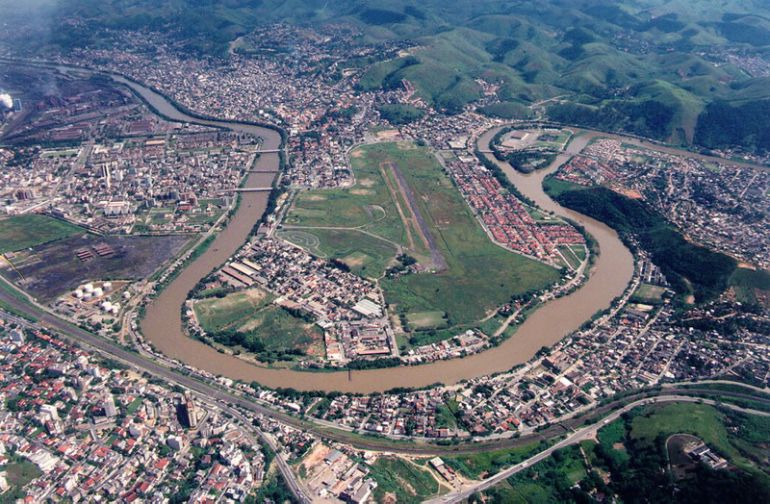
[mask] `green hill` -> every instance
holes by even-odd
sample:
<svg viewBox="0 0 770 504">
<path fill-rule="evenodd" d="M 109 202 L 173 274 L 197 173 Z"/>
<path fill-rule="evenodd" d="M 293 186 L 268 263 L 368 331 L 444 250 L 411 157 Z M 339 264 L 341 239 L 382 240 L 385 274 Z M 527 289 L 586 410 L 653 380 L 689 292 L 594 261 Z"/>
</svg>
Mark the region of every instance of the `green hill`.
<svg viewBox="0 0 770 504">
<path fill-rule="evenodd" d="M 376 62 L 367 70 L 359 86 L 368 90 L 398 86 L 404 78 L 410 80 L 424 99 L 452 114 L 481 96 L 477 78 L 499 85 L 498 97 L 503 101 L 526 104 L 561 95 L 585 107 L 567 110 L 569 116 L 581 116 L 584 124 L 610 129 L 622 129 L 682 144 L 705 138 L 714 146 L 713 135 L 695 135 L 697 122 L 701 132 L 710 130 L 715 111 L 708 104 L 744 100 L 748 105 L 770 99 L 770 87 L 723 57 L 721 50 L 767 58 L 770 53 L 770 4 L 761 0 L 703 0 L 698 2 L 653 0 L 457 0 L 450 2 L 435 0 L 335 0 L 171 0 L 159 3 L 153 0 L 38 0 L 32 3 L 43 13 L 45 36 L 25 36 L 18 43 L 38 50 L 111 45 L 115 29 L 145 29 L 161 31 L 175 38 L 180 48 L 193 54 L 226 57 L 229 42 L 261 25 L 278 22 L 315 26 L 325 23 L 349 23 L 363 30 L 362 44 L 392 39 L 408 40 L 414 48 L 411 56 Z M 749 133 L 736 140 L 750 150 L 759 146 Z M 565 119 L 564 107 L 551 108 L 555 119 Z M 14 21 L 13 9 L 0 10 L 5 19 Z M 31 19 L 25 10 L 18 19 Z"/>
</svg>

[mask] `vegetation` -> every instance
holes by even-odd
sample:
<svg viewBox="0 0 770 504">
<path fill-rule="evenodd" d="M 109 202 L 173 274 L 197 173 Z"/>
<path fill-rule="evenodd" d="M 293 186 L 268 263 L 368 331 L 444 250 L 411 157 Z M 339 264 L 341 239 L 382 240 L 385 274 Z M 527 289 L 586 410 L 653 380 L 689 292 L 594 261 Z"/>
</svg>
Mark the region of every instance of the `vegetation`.
<svg viewBox="0 0 770 504">
<path fill-rule="evenodd" d="M 216 342 L 229 347 L 239 347 L 256 354 L 263 361 L 283 360 L 304 354 L 321 340 L 320 333 L 314 324 L 280 307 L 271 304 L 272 296 L 256 289 L 252 289 L 248 291 L 229 294 L 223 297 L 213 297 L 195 302 L 194 307 L 195 313 L 202 328 Z"/>
<path fill-rule="evenodd" d="M 770 293 L 770 272 L 762 270 L 756 270 L 744 268 L 737 268 L 730 279 L 730 284 L 736 292 L 738 300 L 744 303 L 756 303 L 757 299 L 756 295 L 758 290 L 766 293 Z"/>
<path fill-rule="evenodd" d="M 597 492 L 617 496 L 621 502 L 764 502 L 770 497 L 770 479 L 765 472 L 766 455 L 763 448 L 770 439 L 770 421 L 765 417 L 745 415 L 698 404 L 689 403 L 657 406 L 636 409 L 598 431 L 598 443 L 589 441 L 554 452 L 551 457 L 513 476 L 487 493 L 488 502 L 592 502 Z M 705 442 L 707 446 L 736 466 L 732 469 L 714 470 L 693 463 L 691 472 L 684 478 L 676 478 L 671 472 L 670 459 L 666 449 L 669 436 L 682 433 L 693 435 Z"/>
<path fill-rule="evenodd" d="M 672 108 L 661 102 L 654 100 L 647 100 L 640 102 L 618 101 L 611 101 L 599 106 L 593 106 L 571 103 L 554 105 L 548 108 L 548 117 L 552 120 L 566 124 L 583 126 L 606 131 L 623 131 L 646 137 L 664 140 L 672 134 L 671 125 L 676 111 Z"/>
<path fill-rule="evenodd" d="M 0 473 L 5 472 L 6 480 L 10 487 L 8 491 L 0 495 L 0 504 L 12 503 L 25 498 L 26 494 L 23 489 L 27 484 L 38 477 L 42 476 L 42 472 L 32 463 L 18 456 L 12 455 L 8 463 L 4 465 L 0 465 Z"/>
<path fill-rule="evenodd" d="M 727 288 L 729 280 L 738 265 L 734 259 L 691 243 L 663 217 L 643 202 L 629 198 L 604 187 L 596 187 L 582 190 L 569 190 L 552 195 L 562 205 L 595 218 L 609 225 L 627 238 L 632 238 L 638 242 L 642 248 L 649 252 L 653 261 L 658 265 L 674 289 L 681 294 L 693 293 L 697 302 L 710 300 L 717 296 Z"/>
<path fill-rule="evenodd" d="M 66 50 L 87 46 L 101 47 L 116 43 L 115 29 L 162 31 L 188 54 L 224 57 L 233 40 L 259 26 L 275 22 L 302 24 L 349 23 L 362 30 L 361 43 L 389 40 L 414 40 L 410 54 L 396 57 L 389 51 L 361 59 L 367 67 L 359 86 L 366 90 L 398 87 L 405 78 L 413 84 L 419 96 L 452 114 L 482 95 L 477 79 L 494 84 L 503 103 L 482 109 L 484 113 L 507 118 L 526 117 L 523 106 L 559 96 L 573 103 L 550 105 L 550 118 L 608 129 L 617 129 L 674 141 L 692 142 L 696 121 L 700 132 L 696 139 L 710 145 L 736 140 L 750 148 L 767 142 L 768 114 L 760 112 L 770 98 L 766 78 L 753 78 L 732 63 L 706 60 L 701 54 L 723 49 L 749 54 L 760 53 L 768 46 L 770 8 L 766 2 L 734 0 L 701 4 L 697 9 L 680 0 L 663 4 L 658 0 L 605 0 L 569 2 L 558 0 L 516 3 L 494 0 L 484 2 L 425 0 L 416 5 L 412 0 L 341 0 L 333 3 L 320 0 L 171 0 L 160 5 L 149 0 L 64 0 L 60 2 L 43 2 L 39 19 L 62 19 L 54 31 L 48 23 L 40 23 L 40 36 L 26 32 L 21 44 L 39 49 L 48 44 Z M 745 113 L 752 119 L 733 130 L 729 121 Z M 32 17 L 8 8 L 7 16 Z M 697 120 L 705 106 L 709 111 Z M 279 52 L 288 48 L 270 47 Z"/>
<path fill-rule="evenodd" d="M 417 121 L 423 117 L 426 112 L 411 105 L 401 104 L 383 104 L 378 107 L 381 117 L 394 125 L 402 125 Z"/>
<path fill-rule="evenodd" d="M 493 450 L 467 455 L 447 457 L 443 457 L 445 463 L 464 476 L 473 479 L 477 479 L 494 474 L 505 468 L 518 463 L 528 458 L 548 447 L 545 443 L 534 442 L 523 446 L 511 449 Z"/>
<path fill-rule="evenodd" d="M 286 483 L 282 474 L 276 470 L 259 488 L 255 495 L 247 497 L 245 503 L 253 504 L 269 502 L 280 503 L 282 504 L 287 503 L 293 504 L 298 502 L 294 496 L 291 490 Z"/>
<path fill-rule="evenodd" d="M 370 476 L 374 478 L 378 485 L 373 494 L 376 502 L 384 502 L 386 494 L 394 494 L 398 502 L 421 502 L 439 493 L 439 485 L 435 478 L 429 473 L 415 464 L 400 458 L 392 457 L 380 457 L 375 463 L 370 466 L 371 471 Z"/>
<path fill-rule="evenodd" d="M 699 116 L 695 133 L 695 140 L 698 144 L 713 149 L 734 148 L 740 146 L 752 151 L 770 152 L 770 130 L 767 119 L 770 115 L 770 100 L 758 100 L 736 105 L 723 101 L 714 102 L 708 105 L 703 113 Z"/>
<path fill-rule="evenodd" d="M 392 309 L 416 329 L 430 330 L 471 323 L 482 318 L 488 310 L 505 303 L 515 296 L 538 290 L 558 280 L 558 271 L 507 251 L 493 244 L 479 225 L 449 177 L 428 150 L 408 143 L 385 143 L 365 146 L 352 152 L 351 159 L 357 184 L 354 188 L 302 192 L 288 214 L 282 236 L 324 257 L 337 258 L 347 264 L 353 272 L 375 278 L 386 272 L 382 265 L 394 264 L 397 244 L 407 250 L 409 255 L 398 259 L 400 266 L 387 269 L 389 273 L 382 281 L 386 299 Z M 399 209 L 408 214 L 409 208 L 389 165 L 392 161 L 397 165 L 414 194 L 414 204 L 423 217 L 447 268 L 436 274 L 408 274 L 408 266 L 431 264 L 432 257 L 412 219 L 401 219 Z M 452 334 L 437 333 L 428 335 L 432 342 L 444 339 Z"/>
<path fill-rule="evenodd" d="M 63 221 L 46 216 L 31 214 L 14 216 L 0 220 L 0 254 L 33 247 L 68 237 L 78 233 L 85 233 L 83 229 Z"/>
</svg>

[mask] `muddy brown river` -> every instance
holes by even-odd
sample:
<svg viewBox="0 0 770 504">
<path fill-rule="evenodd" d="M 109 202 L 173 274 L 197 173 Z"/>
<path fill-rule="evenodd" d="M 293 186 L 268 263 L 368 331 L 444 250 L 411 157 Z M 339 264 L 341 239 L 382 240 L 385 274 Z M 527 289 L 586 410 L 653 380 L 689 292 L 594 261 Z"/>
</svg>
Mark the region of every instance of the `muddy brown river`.
<svg viewBox="0 0 770 504">
<path fill-rule="evenodd" d="M 368 393 L 388 390 L 395 387 L 419 387 L 438 383 L 453 384 L 462 380 L 507 370 L 530 359 L 541 347 L 551 345 L 573 331 L 598 311 L 607 308 L 613 299 L 622 294 L 633 273 L 633 259 L 614 231 L 599 222 L 563 208 L 546 196 L 542 189 L 543 178 L 586 145 L 588 135 L 574 139 L 567 153 L 561 156 L 548 169 L 529 175 L 519 174 L 506 165 L 502 166 L 520 191 L 543 208 L 579 222 L 597 241 L 601 251 L 588 281 L 572 294 L 549 302 L 533 313 L 518 329 L 515 335 L 493 349 L 465 358 L 413 366 L 348 372 L 309 372 L 255 365 L 235 357 L 217 352 L 214 348 L 186 336 L 181 323 L 180 312 L 188 294 L 198 281 L 227 260 L 246 240 L 252 227 L 266 209 L 267 193 L 241 193 L 241 204 L 223 231 L 219 233 L 206 252 L 190 263 L 147 308 L 141 327 L 142 333 L 158 350 L 171 357 L 212 373 L 248 382 L 255 381 L 268 387 L 290 387 L 296 389 Z M 133 82 L 117 77 L 118 81 L 130 87 L 163 115 L 173 120 L 226 128 L 263 137 L 265 151 L 280 147 L 280 134 L 270 129 L 226 121 L 204 120 L 187 115 L 159 94 Z M 278 154 L 264 154 L 258 161 L 257 170 L 279 170 Z M 246 186 L 263 186 L 271 183 L 274 174 L 256 173 L 249 176 Z M 486 147 L 495 130 L 480 137 L 480 145 Z"/>
</svg>

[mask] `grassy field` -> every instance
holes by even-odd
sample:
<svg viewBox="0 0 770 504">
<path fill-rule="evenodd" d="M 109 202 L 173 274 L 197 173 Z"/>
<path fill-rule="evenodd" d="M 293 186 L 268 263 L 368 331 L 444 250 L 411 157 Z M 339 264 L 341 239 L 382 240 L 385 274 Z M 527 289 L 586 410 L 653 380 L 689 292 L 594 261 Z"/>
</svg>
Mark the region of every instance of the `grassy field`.
<svg viewBox="0 0 770 504">
<path fill-rule="evenodd" d="M 357 230 L 323 229 L 287 229 L 279 232 L 278 236 L 306 249 L 311 253 L 320 257 L 338 259 L 348 265 L 354 273 L 361 275 L 375 278 L 379 277 L 392 262 L 397 253 L 397 247 L 392 243 Z"/>
<path fill-rule="evenodd" d="M 247 341 L 259 341 L 258 346 L 266 351 L 284 351 L 294 349 L 301 349 L 316 352 L 321 351 L 318 347 L 322 339 L 320 331 L 316 326 L 295 317 L 285 310 L 271 303 L 273 299 L 272 295 L 258 289 L 249 290 L 230 294 L 222 298 L 211 298 L 197 301 L 194 305 L 196 315 L 202 327 L 207 333 L 215 335 L 229 331 L 235 331 L 248 334 Z"/>
<path fill-rule="evenodd" d="M 229 327 L 242 325 L 252 314 L 272 301 L 272 295 L 258 289 L 251 289 L 246 291 L 230 294 L 222 298 L 214 298 L 201 301 L 195 303 L 195 313 L 200 323 L 205 330 L 215 332 Z"/>
<path fill-rule="evenodd" d="M 759 270 L 754 270 L 738 267 L 730 278 L 730 284 L 733 288 L 739 301 L 752 303 L 757 302 L 756 291 L 762 291 L 766 293 L 770 293 L 770 272 Z"/>
<path fill-rule="evenodd" d="M 357 183 L 353 188 L 302 192 L 287 216 L 282 236 L 314 253 L 343 260 L 357 273 L 377 277 L 395 256 L 397 248 L 388 249 L 388 241 L 398 244 L 425 265 L 430 257 L 420 237 L 420 231 L 411 219 L 402 219 L 398 212 L 408 213 L 408 206 L 390 170 L 381 168 L 388 162 L 397 164 L 415 197 L 416 205 L 449 268 L 437 274 L 422 273 L 384 279 L 382 283 L 388 303 L 416 328 L 432 328 L 472 323 L 484 317 L 488 311 L 510 300 L 512 296 L 542 288 L 558 280 L 558 272 L 554 269 L 509 252 L 493 244 L 479 225 L 458 191 L 430 151 L 410 143 L 384 143 L 365 146 L 353 151 L 351 159 Z M 384 240 L 362 234 L 359 230 L 365 230 Z M 447 318 L 440 326 L 435 325 L 445 313 Z M 352 229 L 313 229 L 339 226 Z"/>
<path fill-rule="evenodd" d="M 403 169 L 405 179 L 415 193 L 418 207 L 426 221 L 448 266 L 446 270 L 437 274 L 410 275 L 394 279 L 386 279 L 383 283 L 387 300 L 399 311 L 407 314 L 431 311 L 441 311 L 447 313 L 451 325 L 468 323 L 483 318 L 487 311 L 507 302 L 512 296 L 544 287 L 558 280 L 558 272 L 554 269 L 504 250 L 491 242 L 472 214 L 459 192 L 428 150 L 413 147 L 395 146 L 393 156 Z"/>
<path fill-rule="evenodd" d="M 15 251 L 40 245 L 71 236 L 78 233 L 85 233 L 84 229 L 60 220 L 40 215 L 30 214 L 10 217 L 0 220 L 0 254 Z"/>
<path fill-rule="evenodd" d="M 23 499 L 25 494 L 22 490 L 29 482 L 41 476 L 42 472 L 33 464 L 15 455 L 8 464 L 0 466 L 0 472 L 5 472 L 7 481 L 10 487 L 8 491 L 0 495 L 0 504 L 12 503 L 19 499 Z"/>
<path fill-rule="evenodd" d="M 671 404 L 659 408 L 647 410 L 648 414 L 643 414 L 635 417 L 631 424 L 630 438 L 643 444 L 653 444 L 660 434 L 667 435 L 678 433 L 688 433 L 698 436 L 710 445 L 727 454 L 736 455 L 735 449 L 731 447 L 728 437 L 728 433 L 723 424 L 722 417 L 718 411 L 710 406 L 694 404 Z"/>
<path fill-rule="evenodd" d="M 373 494 L 376 502 L 384 502 L 387 494 L 395 495 L 397 502 L 421 502 L 439 493 L 440 487 L 437 481 L 430 473 L 414 464 L 399 458 L 391 457 L 381 457 L 371 466 L 371 476 L 377 481 L 378 485 Z"/>
<path fill-rule="evenodd" d="M 649 304 L 659 304 L 663 301 L 663 296 L 666 290 L 664 287 L 642 283 L 639 286 L 632 297 L 632 301 Z"/>
<path fill-rule="evenodd" d="M 443 457 L 444 462 L 467 478 L 476 479 L 496 473 L 505 468 L 518 463 L 545 449 L 546 445 L 536 442 L 524 446 L 515 448 L 481 452 L 476 454 L 451 457 Z"/>
</svg>

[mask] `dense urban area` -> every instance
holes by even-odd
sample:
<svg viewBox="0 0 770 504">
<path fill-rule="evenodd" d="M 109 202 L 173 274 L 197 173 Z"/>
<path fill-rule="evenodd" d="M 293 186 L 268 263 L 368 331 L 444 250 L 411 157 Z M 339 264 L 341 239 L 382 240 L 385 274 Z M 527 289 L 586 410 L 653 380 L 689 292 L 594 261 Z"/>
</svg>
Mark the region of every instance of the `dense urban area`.
<svg viewBox="0 0 770 504">
<path fill-rule="evenodd" d="M 580 92 L 559 80 L 545 93 L 544 76 L 520 57 L 519 26 L 483 39 L 491 60 L 482 72 L 469 72 L 467 47 L 448 35 L 407 36 L 409 21 L 434 22 L 433 1 L 420 9 L 408 2 L 403 13 L 369 6 L 349 18 L 307 23 L 276 19 L 245 29 L 214 48 L 196 47 L 180 31 L 136 18 L 101 25 L 89 43 L 20 49 L 27 23 L 2 25 L 0 40 L 0 502 L 640 502 L 763 502 L 770 496 L 770 142 L 748 124 L 724 129 L 738 111 L 753 119 L 750 102 L 671 112 L 626 96 L 640 90 L 620 83 L 594 104 L 580 102 L 596 90 L 585 81 Z M 666 78 L 684 82 L 714 76 L 744 98 L 756 99 L 770 72 L 770 28 L 727 13 L 719 26 L 729 43 L 700 45 Z M 560 58 L 578 60 L 604 42 L 630 59 L 686 51 L 673 35 L 685 30 L 684 17 L 663 13 L 638 26 L 629 11 L 600 2 L 585 11 L 623 29 L 608 32 L 561 28 Z M 465 73 L 430 93 L 430 72 L 440 87 L 449 57 L 461 60 Z M 82 33 L 94 21 L 74 15 L 64 33 Z M 684 92 L 662 78 L 649 85 L 674 97 Z M 537 57 L 538 30 L 526 46 Z M 670 35 L 666 41 L 647 36 L 652 29 Z M 752 26 L 741 38 L 729 25 Z M 470 24 L 462 28 L 471 41 L 478 36 Z M 472 23 L 504 22 L 484 15 Z"/>
</svg>

